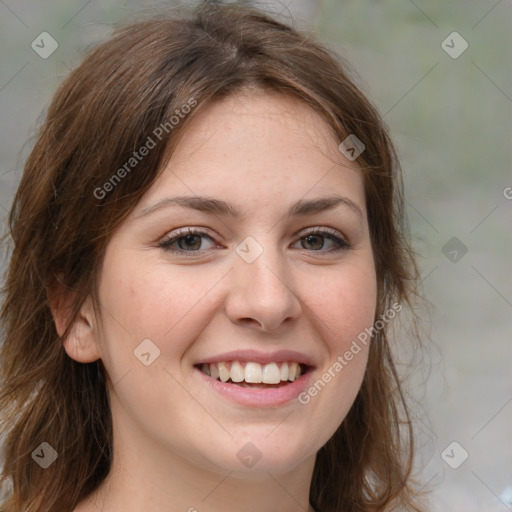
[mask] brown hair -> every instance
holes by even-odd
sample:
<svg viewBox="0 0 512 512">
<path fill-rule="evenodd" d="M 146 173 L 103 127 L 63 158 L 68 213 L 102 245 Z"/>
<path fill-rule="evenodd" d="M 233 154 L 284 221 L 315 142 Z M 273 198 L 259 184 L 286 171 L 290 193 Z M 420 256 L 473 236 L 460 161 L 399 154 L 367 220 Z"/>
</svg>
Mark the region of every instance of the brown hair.
<svg viewBox="0 0 512 512">
<path fill-rule="evenodd" d="M 48 296 L 56 279 L 75 297 L 69 316 L 70 327 L 87 297 L 92 297 L 98 311 L 97 286 L 102 259 L 111 236 L 155 180 L 191 119 L 207 104 L 248 88 L 291 95 L 305 102 L 324 118 L 340 140 L 353 133 L 365 144 L 365 152 L 357 159 L 363 170 L 369 223 L 378 281 L 377 320 L 396 301 L 408 303 L 418 276 L 411 250 L 404 235 L 401 178 L 393 146 L 377 112 L 350 79 L 338 56 L 309 35 L 303 34 L 256 9 L 241 5 L 208 2 L 189 11 L 165 13 L 122 27 L 109 40 L 96 47 L 68 77 L 56 92 L 27 163 L 10 212 L 9 225 L 13 241 L 1 312 L 4 340 L 1 350 L 1 426 L 4 439 L 3 479 L 12 481 L 12 492 L 6 497 L 2 510 L 30 512 L 68 511 L 98 487 L 109 471 L 112 454 L 112 425 L 102 361 L 80 365 L 67 355 L 62 344 L 70 329 L 60 338 L 53 322 Z M 309 500 L 318 512 L 351 511 L 417 510 L 410 482 L 413 447 L 411 424 L 384 327 L 373 335 L 364 381 L 351 410 L 334 435 L 317 454 Z M 140 147 L 161 127 L 161 141 L 129 172 L 119 171 Z M 59 460 L 43 471 L 30 455 L 43 442 L 47 442 L 58 452 Z M 169 121 L 184 105 L 197 105 L 175 126 Z"/>
</svg>

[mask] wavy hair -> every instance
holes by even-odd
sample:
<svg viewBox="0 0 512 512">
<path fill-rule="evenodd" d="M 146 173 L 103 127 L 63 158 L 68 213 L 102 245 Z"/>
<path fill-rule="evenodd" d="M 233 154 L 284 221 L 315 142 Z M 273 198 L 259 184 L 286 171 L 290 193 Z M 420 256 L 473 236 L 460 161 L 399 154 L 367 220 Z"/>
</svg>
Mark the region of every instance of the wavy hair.
<svg viewBox="0 0 512 512">
<path fill-rule="evenodd" d="M 237 3 L 206 2 L 198 6 L 163 12 L 117 28 L 112 37 L 89 51 L 80 65 L 69 74 L 54 96 L 26 164 L 9 216 L 10 258 L 4 281 L 0 321 L 3 328 L 0 369 L 0 401 L 3 456 L 2 478 L 13 484 L 0 509 L 11 512 L 70 511 L 101 484 L 109 471 L 112 458 L 112 421 L 102 362 L 79 364 L 68 356 L 62 346 L 70 328 L 59 338 L 51 313 L 49 295 L 56 278 L 75 298 L 69 316 L 70 327 L 87 297 L 97 300 L 99 270 L 109 239 L 159 175 L 191 119 L 208 104 L 243 90 L 252 89 L 294 96 L 309 105 L 326 121 L 340 141 L 354 133 L 366 147 L 357 161 L 362 168 L 369 225 L 377 275 L 378 297 L 375 320 L 397 303 L 409 303 L 419 278 L 404 224 L 401 174 L 393 144 L 377 111 L 350 78 L 348 69 L 339 56 L 311 34 L 303 33 L 256 8 Z M 373 335 L 365 377 L 354 403 L 342 424 L 317 454 L 309 500 L 318 512 L 419 511 L 412 482 L 413 437 L 410 417 L 390 347 L 386 327 Z M 159 127 L 164 126 L 159 142 L 131 172 L 109 188 L 106 184 Z M 59 463 L 42 470 L 30 455 L 45 440 L 59 453 Z M 172 116 L 192 99 L 198 104 L 171 130 Z"/>
</svg>

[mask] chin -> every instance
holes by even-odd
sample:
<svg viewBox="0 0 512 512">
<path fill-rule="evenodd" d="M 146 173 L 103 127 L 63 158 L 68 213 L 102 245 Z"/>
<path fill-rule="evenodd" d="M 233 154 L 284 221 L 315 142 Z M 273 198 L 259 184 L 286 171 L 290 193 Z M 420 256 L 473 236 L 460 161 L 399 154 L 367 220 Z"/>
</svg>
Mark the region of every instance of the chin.
<svg viewBox="0 0 512 512">
<path fill-rule="evenodd" d="M 273 439 L 267 428 L 264 436 L 260 434 L 253 437 L 249 435 L 235 438 L 228 449 L 212 461 L 225 470 L 233 472 L 245 477 L 253 477 L 259 479 L 268 478 L 268 474 L 284 474 L 291 471 L 310 457 L 316 457 L 316 450 L 313 446 L 306 447 L 307 439 L 296 439 L 294 443 L 287 442 L 283 437 L 277 436 Z"/>
</svg>

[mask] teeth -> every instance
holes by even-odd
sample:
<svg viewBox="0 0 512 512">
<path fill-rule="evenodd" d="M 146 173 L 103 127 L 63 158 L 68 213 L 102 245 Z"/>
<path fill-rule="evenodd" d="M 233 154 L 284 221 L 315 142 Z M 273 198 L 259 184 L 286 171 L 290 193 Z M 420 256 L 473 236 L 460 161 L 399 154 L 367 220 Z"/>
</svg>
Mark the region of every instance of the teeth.
<svg viewBox="0 0 512 512">
<path fill-rule="evenodd" d="M 254 362 L 250 362 L 242 363 L 237 360 L 232 362 L 223 362 L 204 364 L 200 367 L 203 373 L 223 382 L 231 381 L 237 383 L 252 383 L 257 384 L 261 383 L 268 384 L 278 384 L 281 382 L 292 382 L 299 378 L 301 374 L 301 369 L 299 363 L 295 362 L 269 363 L 264 365 Z"/>
<path fill-rule="evenodd" d="M 228 379 L 229 381 L 230 376 L 230 372 L 227 368 L 226 363 L 220 362 L 219 364 L 218 362 L 219 376 L 221 381 L 226 383 Z"/>
<path fill-rule="evenodd" d="M 286 363 L 286 362 L 282 364 L 280 372 L 280 377 L 281 381 L 288 381 L 289 372 L 288 363 Z"/>
<path fill-rule="evenodd" d="M 218 379 L 219 377 L 219 372 L 218 365 L 214 363 L 211 363 L 210 366 L 210 376 L 215 379 Z"/>
<path fill-rule="evenodd" d="M 289 372 L 288 379 L 289 381 L 293 381 L 300 376 L 300 369 L 298 363 L 294 362 L 293 361 L 289 367 Z"/>
<path fill-rule="evenodd" d="M 230 376 L 232 381 L 237 383 L 243 381 L 245 377 L 245 374 L 244 369 L 241 364 L 237 361 L 236 361 L 232 363 L 231 368 Z"/>
<path fill-rule="evenodd" d="M 249 383 L 262 383 L 262 369 L 261 365 L 257 363 L 250 362 L 245 365 L 245 381 Z"/>
<path fill-rule="evenodd" d="M 280 374 L 280 370 L 276 363 L 269 363 L 271 364 L 266 364 L 263 368 L 262 382 L 268 384 L 277 384 L 281 381 Z"/>
</svg>

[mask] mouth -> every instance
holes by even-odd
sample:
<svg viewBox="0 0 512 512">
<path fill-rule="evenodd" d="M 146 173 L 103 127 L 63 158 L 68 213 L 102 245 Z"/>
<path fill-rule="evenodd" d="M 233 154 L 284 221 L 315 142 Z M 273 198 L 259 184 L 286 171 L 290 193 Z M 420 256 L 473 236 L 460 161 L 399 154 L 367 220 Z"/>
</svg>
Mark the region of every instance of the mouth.
<svg viewBox="0 0 512 512">
<path fill-rule="evenodd" d="M 264 364 L 253 361 L 224 361 L 208 363 L 202 363 L 195 365 L 196 368 L 209 377 L 223 383 L 233 384 L 242 388 L 251 388 L 268 389 L 285 387 L 298 380 L 300 377 L 313 370 L 313 367 L 307 365 L 296 361 L 288 361 L 272 362 Z"/>
</svg>

